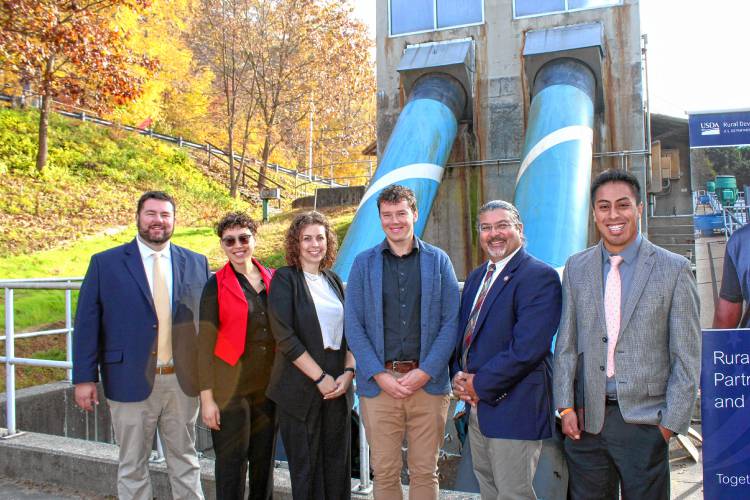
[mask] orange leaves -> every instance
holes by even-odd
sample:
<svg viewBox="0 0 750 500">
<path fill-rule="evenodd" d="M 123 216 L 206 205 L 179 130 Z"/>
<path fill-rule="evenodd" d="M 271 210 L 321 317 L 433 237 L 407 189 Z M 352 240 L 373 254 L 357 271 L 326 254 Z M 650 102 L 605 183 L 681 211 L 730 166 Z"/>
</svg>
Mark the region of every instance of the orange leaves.
<svg viewBox="0 0 750 500">
<path fill-rule="evenodd" d="M 147 0 L 3 0 L 0 4 L 0 58 L 11 60 L 13 69 L 21 79 L 31 82 L 36 93 L 46 93 L 51 97 L 75 101 L 91 95 L 87 101 L 94 103 L 97 110 L 107 109 L 113 104 L 120 104 L 138 95 L 141 80 L 132 69 L 137 66 L 152 72 L 156 67 L 155 61 L 138 57 L 127 49 L 124 43 L 124 33 L 110 23 L 115 9 L 122 8 L 141 10 L 151 3 Z M 105 96 L 113 97 L 111 102 Z"/>
</svg>

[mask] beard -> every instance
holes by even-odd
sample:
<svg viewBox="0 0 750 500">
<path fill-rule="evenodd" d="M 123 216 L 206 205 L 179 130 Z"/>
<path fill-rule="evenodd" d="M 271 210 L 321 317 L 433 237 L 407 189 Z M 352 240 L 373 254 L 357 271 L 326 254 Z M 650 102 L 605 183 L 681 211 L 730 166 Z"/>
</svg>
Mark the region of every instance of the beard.
<svg viewBox="0 0 750 500">
<path fill-rule="evenodd" d="M 163 224 L 152 224 L 148 226 L 145 226 L 141 224 L 140 220 L 138 220 L 138 234 L 144 242 L 154 244 L 163 244 L 170 240 L 173 233 L 173 227 L 170 227 Z"/>
</svg>

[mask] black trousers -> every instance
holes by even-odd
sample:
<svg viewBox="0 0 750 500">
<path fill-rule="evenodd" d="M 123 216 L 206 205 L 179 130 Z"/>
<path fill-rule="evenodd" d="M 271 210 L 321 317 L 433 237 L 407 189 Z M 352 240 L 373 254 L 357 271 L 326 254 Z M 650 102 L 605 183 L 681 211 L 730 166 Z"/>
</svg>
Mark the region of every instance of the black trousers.
<svg viewBox="0 0 750 500">
<path fill-rule="evenodd" d="M 345 396 L 332 400 L 323 400 L 319 392 L 305 420 L 299 420 L 279 407 L 279 429 L 287 455 L 292 487 L 293 500 L 347 500 L 351 498 L 351 413 Z M 321 367 L 335 378 L 343 372 L 343 366 L 337 366 L 331 362 L 334 355 L 328 352 Z"/>
<path fill-rule="evenodd" d="M 265 389 L 242 396 L 232 397 L 225 407 L 220 410 L 220 431 L 211 430 L 216 455 L 215 472 L 216 495 L 218 500 L 231 499 L 244 499 L 246 478 L 249 464 L 250 474 L 250 483 L 249 500 L 270 500 L 273 494 L 273 453 L 275 448 L 276 414 L 275 403 L 265 397 Z"/>
<path fill-rule="evenodd" d="M 580 440 L 565 439 L 564 446 L 569 472 L 569 499 L 574 500 L 606 500 L 618 498 L 618 486 L 620 486 L 623 500 L 670 500 L 670 487 L 668 447 L 657 425 L 630 424 L 624 421 L 618 405 L 606 405 L 604 425 L 600 434 L 582 432 Z"/>
</svg>

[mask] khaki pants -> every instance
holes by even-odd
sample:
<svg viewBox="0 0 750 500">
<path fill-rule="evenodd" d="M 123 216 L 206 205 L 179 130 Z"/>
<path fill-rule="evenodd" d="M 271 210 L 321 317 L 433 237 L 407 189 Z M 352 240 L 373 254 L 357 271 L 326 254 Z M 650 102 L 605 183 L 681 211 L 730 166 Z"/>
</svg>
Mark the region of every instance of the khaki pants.
<svg viewBox="0 0 750 500">
<path fill-rule="evenodd" d="M 542 445 L 542 440 L 521 440 L 489 438 L 483 435 L 479 428 L 476 409 L 472 409 L 469 419 L 469 435 L 472 460 L 475 475 L 479 483 L 482 500 L 532 500 L 537 498 L 533 485 L 533 480 L 540 457 Z"/>
<path fill-rule="evenodd" d="M 200 468 L 195 447 L 195 424 L 198 412 L 198 397 L 188 397 L 182 392 L 175 374 L 165 375 L 156 375 L 153 390 L 145 401 L 126 403 L 108 400 L 116 439 L 119 446 L 118 499 L 152 499 L 153 495 L 149 472 L 148 461 L 157 424 L 164 450 L 173 499 L 203 499 L 200 478 Z"/>
<path fill-rule="evenodd" d="M 371 450 L 371 463 L 375 473 L 374 494 L 376 500 L 389 500 L 402 499 L 401 472 L 403 466 L 402 453 L 402 445 L 405 437 L 407 441 L 407 461 L 409 473 L 409 500 L 430 500 L 438 498 L 438 488 L 437 463 L 439 451 L 444 439 L 444 432 L 449 402 L 449 395 L 432 395 L 420 389 L 407 399 L 395 399 L 384 392 L 373 398 L 362 397 L 360 401 L 367 439 Z"/>
</svg>

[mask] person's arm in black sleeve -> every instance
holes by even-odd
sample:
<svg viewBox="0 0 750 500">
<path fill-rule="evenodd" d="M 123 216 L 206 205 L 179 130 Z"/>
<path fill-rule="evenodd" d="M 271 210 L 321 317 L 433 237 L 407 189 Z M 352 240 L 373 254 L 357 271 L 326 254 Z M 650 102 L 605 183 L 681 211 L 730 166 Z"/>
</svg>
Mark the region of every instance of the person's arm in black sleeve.
<svg viewBox="0 0 750 500">
<path fill-rule="evenodd" d="M 212 276 L 207 282 L 203 290 L 200 303 L 200 314 L 198 338 L 198 374 L 201 404 L 201 414 L 204 424 L 213 429 L 218 430 L 220 425 L 220 413 L 213 394 L 214 382 L 214 372 L 213 368 L 215 347 L 219 323 L 218 298 L 218 288 L 215 276 Z"/>
</svg>

